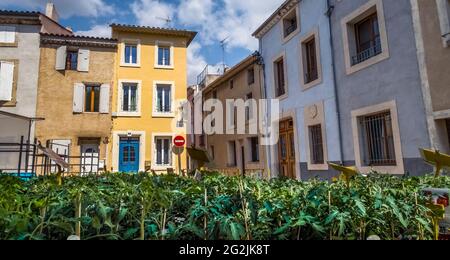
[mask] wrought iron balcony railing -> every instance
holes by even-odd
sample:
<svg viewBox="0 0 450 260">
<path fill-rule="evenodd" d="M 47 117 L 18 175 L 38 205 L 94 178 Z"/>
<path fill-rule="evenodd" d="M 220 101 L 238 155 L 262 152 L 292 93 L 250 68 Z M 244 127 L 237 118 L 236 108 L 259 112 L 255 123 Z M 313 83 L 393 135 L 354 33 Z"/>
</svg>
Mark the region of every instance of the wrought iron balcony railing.
<svg viewBox="0 0 450 260">
<path fill-rule="evenodd" d="M 382 53 L 382 47 L 380 38 L 375 39 L 377 40 L 371 42 L 371 47 L 367 48 L 367 49 L 360 52 L 356 55 L 352 57 L 352 65 L 356 65 L 365 61 L 369 59 Z"/>
</svg>

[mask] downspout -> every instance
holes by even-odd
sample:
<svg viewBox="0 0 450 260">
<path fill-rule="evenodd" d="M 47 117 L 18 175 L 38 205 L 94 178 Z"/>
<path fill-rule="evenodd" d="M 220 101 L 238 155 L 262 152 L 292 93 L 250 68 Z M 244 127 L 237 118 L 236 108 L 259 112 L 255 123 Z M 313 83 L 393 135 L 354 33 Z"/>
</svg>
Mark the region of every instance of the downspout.
<svg viewBox="0 0 450 260">
<path fill-rule="evenodd" d="M 266 104 L 266 113 L 264 116 L 264 120 L 262 121 L 266 122 L 266 128 L 270 126 L 268 126 L 269 116 L 268 104 L 267 95 L 267 90 L 266 75 L 265 62 L 262 56 L 263 47 L 263 43 L 261 38 L 259 38 L 259 58 L 258 63 L 261 67 L 260 73 L 261 75 L 261 70 L 263 75 L 262 78 L 263 84 L 260 84 L 260 87 L 262 87 L 262 91 L 261 92 L 263 95 L 262 99 L 265 100 Z M 272 166 L 271 150 L 271 146 L 266 146 L 265 152 L 266 152 L 267 169 L 268 177 L 270 180 L 272 177 L 272 171 L 271 164 Z M 260 74 L 260 78 L 261 80 L 261 76 Z"/>
<path fill-rule="evenodd" d="M 342 166 L 344 164 L 343 143 L 342 129 L 340 117 L 341 117 L 340 109 L 340 105 L 338 93 L 338 85 L 337 80 L 335 60 L 334 49 L 334 44 L 332 30 L 332 26 L 331 17 L 333 13 L 334 9 L 334 5 L 331 5 L 330 0 L 327 0 L 327 10 L 326 15 L 328 18 L 329 31 L 330 37 L 329 37 L 331 52 L 332 63 L 333 79 L 333 86 L 335 98 L 336 110 L 338 124 L 339 144 L 339 149 L 341 161 Z"/>
</svg>

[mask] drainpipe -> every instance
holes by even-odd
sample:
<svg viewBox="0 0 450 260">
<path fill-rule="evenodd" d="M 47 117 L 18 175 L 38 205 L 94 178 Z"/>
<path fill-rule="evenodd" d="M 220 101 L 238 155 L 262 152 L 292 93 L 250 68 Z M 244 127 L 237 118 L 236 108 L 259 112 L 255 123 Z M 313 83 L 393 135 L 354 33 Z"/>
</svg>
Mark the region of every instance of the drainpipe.
<svg viewBox="0 0 450 260">
<path fill-rule="evenodd" d="M 268 105 L 267 94 L 266 72 L 265 67 L 265 62 L 262 56 L 263 46 L 263 44 L 262 39 L 259 39 L 259 59 L 258 63 L 261 67 L 260 73 L 261 75 L 261 69 L 263 74 L 262 78 L 263 82 L 262 86 L 262 90 L 261 92 L 263 96 L 262 99 L 266 100 L 266 113 L 264 116 L 264 120 L 266 123 L 266 128 L 268 127 L 269 115 Z M 271 151 L 272 147 L 267 145 L 265 150 L 266 154 L 267 168 L 268 173 L 268 177 L 271 178 L 272 176 L 272 170 L 271 166 L 272 164 Z M 260 78 L 261 80 L 261 76 L 260 74 Z"/>
<path fill-rule="evenodd" d="M 342 128 L 340 118 L 341 117 L 340 110 L 340 104 L 338 94 L 338 85 L 337 80 L 335 60 L 334 49 L 334 44 L 332 30 L 332 26 L 331 17 L 335 8 L 334 5 L 331 5 L 330 0 L 327 0 L 327 10 L 326 15 L 328 18 L 329 31 L 330 37 L 329 36 L 330 43 L 332 63 L 333 79 L 333 86 L 335 98 L 336 110 L 337 118 L 338 122 L 339 146 L 341 162 L 342 166 L 344 164 L 343 143 Z"/>
</svg>

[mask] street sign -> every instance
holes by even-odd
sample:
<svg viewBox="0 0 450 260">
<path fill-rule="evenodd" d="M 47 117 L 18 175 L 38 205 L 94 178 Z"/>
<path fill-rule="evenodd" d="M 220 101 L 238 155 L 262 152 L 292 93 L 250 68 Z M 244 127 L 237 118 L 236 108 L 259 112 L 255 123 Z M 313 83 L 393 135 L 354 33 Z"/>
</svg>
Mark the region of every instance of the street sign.
<svg viewBox="0 0 450 260">
<path fill-rule="evenodd" d="M 176 136 L 173 141 L 174 146 L 173 152 L 177 155 L 178 159 L 178 169 L 180 177 L 182 175 L 182 171 L 181 166 L 182 166 L 181 159 L 181 155 L 184 151 L 184 147 L 186 143 L 186 139 L 182 136 Z"/>
<path fill-rule="evenodd" d="M 179 136 L 175 137 L 175 138 L 173 142 L 176 147 L 184 147 L 186 143 L 186 141 L 184 137 L 182 136 Z"/>
<path fill-rule="evenodd" d="M 179 147 L 175 146 L 172 148 L 172 152 L 176 155 L 180 155 L 184 153 L 184 147 Z"/>
</svg>

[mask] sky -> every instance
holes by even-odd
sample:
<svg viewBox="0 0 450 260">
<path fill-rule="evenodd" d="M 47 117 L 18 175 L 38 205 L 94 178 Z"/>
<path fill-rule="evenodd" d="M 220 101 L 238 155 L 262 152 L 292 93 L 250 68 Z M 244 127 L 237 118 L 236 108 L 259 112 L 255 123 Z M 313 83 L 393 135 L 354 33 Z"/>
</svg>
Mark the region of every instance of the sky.
<svg viewBox="0 0 450 260">
<path fill-rule="evenodd" d="M 226 38 L 225 62 L 229 67 L 234 65 L 258 49 L 258 41 L 250 35 L 278 8 L 284 0 L 51 0 L 56 6 L 61 18 L 59 22 L 65 26 L 70 26 L 76 34 L 101 37 L 111 37 L 109 24 L 114 23 L 132 24 L 149 26 L 168 27 L 197 31 L 198 35 L 188 49 L 188 78 L 189 84 L 195 84 L 197 75 L 204 69 L 207 64 L 215 66 L 222 63 L 222 48 L 220 42 Z M 0 9 L 15 10 L 44 11 L 47 0 L 0 0 Z M 171 22 L 166 22 L 169 17 Z"/>
</svg>

